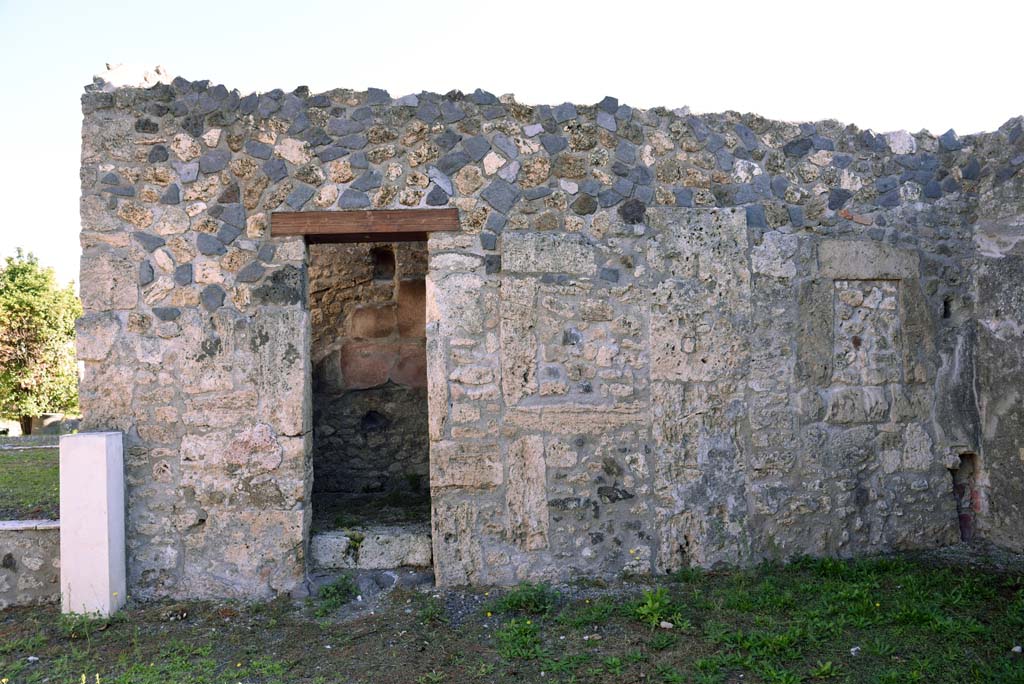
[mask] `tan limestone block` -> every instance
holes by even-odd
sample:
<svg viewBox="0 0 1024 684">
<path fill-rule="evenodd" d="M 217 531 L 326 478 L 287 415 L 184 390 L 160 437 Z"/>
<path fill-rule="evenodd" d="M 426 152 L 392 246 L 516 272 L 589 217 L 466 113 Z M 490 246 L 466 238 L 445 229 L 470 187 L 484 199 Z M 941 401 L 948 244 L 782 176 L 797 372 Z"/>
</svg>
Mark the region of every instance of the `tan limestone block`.
<svg viewBox="0 0 1024 684">
<path fill-rule="evenodd" d="M 500 446 L 495 442 L 475 443 L 469 442 L 441 441 L 432 443 L 430 449 L 431 489 L 454 487 L 477 488 L 492 488 L 503 483 L 503 466 Z"/>
<path fill-rule="evenodd" d="M 537 434 L 515 440 L 508 446 L 508 461 L 509 475 L 506 487 L 506 503 L 508 512 L 507 533 L 510 539 L 528 551 L 546 548 L 548 543 L 548 513 L 543 438 Z"/>
</svg>

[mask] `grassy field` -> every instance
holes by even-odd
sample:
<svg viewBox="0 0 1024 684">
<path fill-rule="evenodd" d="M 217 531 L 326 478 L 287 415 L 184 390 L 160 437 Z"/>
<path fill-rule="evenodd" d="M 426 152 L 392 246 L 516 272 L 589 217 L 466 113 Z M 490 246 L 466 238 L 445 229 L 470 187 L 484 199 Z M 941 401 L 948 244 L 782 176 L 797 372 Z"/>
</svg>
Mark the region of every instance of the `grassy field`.
<svg viewBox="0 0 1024 684">
<path fill-rule="evenodd" d="M 55 519 L 59 517 L 59 478 L 58 474 L 59 450 L 56 446 L 27 449 L 0 449 L 0 520 L 23 519 Z"/>
<path fill-rule="evenodd" d="M 1024 577 L 935 567 L 908 560 L 878 559 L 853 562 L 818 560 L 721 573 L 685 572 L 657 582 L 629 582 L 620 585 L 576 584 L 556 588 L 527 584 L 511 591 L 431 592 L 394 591 L 381 612 L 345 622 L 334 619 L 339 604 L 351 594 L 351 583 L 341 582 L 325 598 L 246 606 L 222 603 L 154 604 L 131 609 L 108 621 L 60 620 L 55 608 L 19 609 L 0 612 L 0 682 L 174 683 L 208 684 L 297 682 L 438 683 L 497 682 L 600 683 L 650 682 L 670 684 L 839 682 L 892 684 L 908 682 L 1024 682 L 1024 657 L 1010 650 L 1024 639 Z"/>
</svg>

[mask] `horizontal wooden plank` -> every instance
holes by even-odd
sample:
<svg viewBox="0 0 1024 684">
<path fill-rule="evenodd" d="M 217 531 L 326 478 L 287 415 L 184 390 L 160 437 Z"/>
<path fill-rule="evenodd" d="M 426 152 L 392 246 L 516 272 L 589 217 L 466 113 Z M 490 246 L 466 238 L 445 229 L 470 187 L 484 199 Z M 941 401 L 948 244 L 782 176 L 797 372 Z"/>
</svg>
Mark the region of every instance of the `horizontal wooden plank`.
<svg viewBox="0 0 1024 684">
<path fill-rule="evenodd" d="M 379 243 L 427 241 L 429 233 L 422 231 L 410 231 L 401 233 L 389 232 L 363 233 L 305 234 L 306 244 L 364 243 L 368 242 Z"/>
<path fill-rule="evenodd" d="M 456 231 L 460 229 L 457 209 L 408 209 L 404 210 L 359 210 L 337 211 L 276 212 L 271 214 L 271 235 L 275 237 L 290 236 L 305 236 L 311 242 L 353 242 L 370 241 L 374 242 L 424 240 L 427 233 L 441 231 Z"/>
</svg>

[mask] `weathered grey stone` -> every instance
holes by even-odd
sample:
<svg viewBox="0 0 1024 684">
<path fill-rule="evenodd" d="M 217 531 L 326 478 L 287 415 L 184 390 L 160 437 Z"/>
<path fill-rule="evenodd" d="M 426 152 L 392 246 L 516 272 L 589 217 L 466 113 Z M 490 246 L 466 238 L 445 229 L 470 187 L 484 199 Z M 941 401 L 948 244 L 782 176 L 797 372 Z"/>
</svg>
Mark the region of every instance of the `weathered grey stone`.
<svg viewBox="0 0 1024 684">
<path fill-rule="evenodd" d="M 149 234 L 149 233 L 139 231 L 132 233 L 133 238 L 148 252 L 151 252 L 167 243 L 163 238 Z"/>
<path fill-rule="evenodd" d="M 553 155 L 564 150 L 568 147 L 568 140 L 563 136 L 558 135 L 542 134 L 540 138 L 541 143 L 545 150 L 549 154 Z"/>
<path fill-rule="evenodd" d="M 183 264 L 176 267 L 174 273 L 173 278 L 176 285 L 185 286 L 191 284 L 193 275 L 193 268 L 192 264 Z"/>
<path fill-rule="evenodd" d="M 225 293 L 220 286 L 212 284 L 207 286 L 200 292 L 200 297 L 203 307 L 208 311 L 213 311 L 224 305 Z"/>
<path fill-rule="evenodd" d="M 364 193 L 354 189 L 349 188 L 344 191 L 339 198 L 338 203 L 339 208 L 344 209 L 357 209 L 369 207 L 370 203 L 369 197 Z"/>
<path fill-rule="evenodd" d="M 263 164 L 262 169 L 265 175 L 269 178 L 271 182 L 277 182 L 285 178 L 288 174 L 287 166 L 284 160 L 279 158 L 273 158 Z"/>
<path fill-rule="evenodd" d="M 212 150 L 199 158 L 199 171 L 206 174 L 219 172 L 225 169 L 231 158 L 231 153 L 226 150 Z"/>
<path fill-rule="evenodd" d="M 249 283 L 258 281 L 266 270 L 264 266 L 259 263 L 259 261 L 253 261 L 248 264 L 239 271 L 236 275 L 236 282 Z"/>
<path fill-rule="evenodd" d="M 449 201 L 449 195 L 439 186 L 435 185 L 427 195 L 426 200 L 427 205 L 432 206 L 445 206 Z"/>
<path fill-rule="evenodd" d="M 563 123 L 576 118 L 577 114 L 575 106 L 571 103 L 564 103 L 553 108 L 552 114 L 556 122 Z"/>
<path fill-rule="evenodd" d="M 153 313 L 160 321 L 175 321 L 181 314 L 181 309 L 174 307 L 153 307 Z"/>
<path fill-rule="evenodd" d="M 218 256 L 226 253 L 226 249 L 223 243 L 214 236 L 206 233 L 199 233 L 196 238 L 196 247 L 201 254 L 211 256 Z"/>
<path fill-rule="evenodd" d="M 176 184 L 171 184 L 160 199 L 160 204 L 175 205 L 180 203 L 180 187 Z"/>
<path fill-rule="evenodd" d="M 428 177 L 448 195 L 450 196 L 454 194 L 452 183 L 449 177 L 435 167 L 432 166 L 428 168 Z"/>
<path fill-rule="evenodd" d="M 367 171 L 361 175 L 348 186 L 352 189 L 365 192 L 374 189 L 379 188 L 383 179 L 380 174 L 374 171 Z"/>
<path fill-rule="evenodd" d="M 299 183 L 292 191 L 284 202 L 291 208 L 298 211 L 306 202 L 310 200 L 317 190 L 312 186 Z"/>
<path fill-rule="evenodd" d="M 481 136 L 476 136 L 462 141 L 462 147 L 466 152 L 471 160 L 477 162 L 483 159 L 483 158 L 492 147 L 485 137 Z"/>
<path fill-rule="evenodd" d="M 443 173 L 450 176 L 470 162 L 472 158 L 464 151 L 457 151 L 446 155 L 438 159 L 436 166 Z"/>
<path fill-rule="evenodd" d="M 502 213 L 507 214 L 520 198 L 522 194 L 516 187 L 501 179 L 496 179 L 489 184 L 481 193 L 481 197 L 497 210 Z"/>
<path fill-rule="evenodd" d="M 139 284 L 142 286 L 146 286 L 153 282 L 154 278 L 154 270 L 150 262 L 144 260 L 139 267 Z"/>
</svg>

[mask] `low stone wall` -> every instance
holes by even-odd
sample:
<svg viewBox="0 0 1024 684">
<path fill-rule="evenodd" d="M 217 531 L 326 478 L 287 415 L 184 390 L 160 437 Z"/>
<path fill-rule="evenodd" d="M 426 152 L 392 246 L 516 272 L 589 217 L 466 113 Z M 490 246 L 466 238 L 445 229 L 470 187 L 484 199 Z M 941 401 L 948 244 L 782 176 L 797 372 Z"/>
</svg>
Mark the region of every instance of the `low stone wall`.
<svg viewBox="0 0 1024 684">
<path fill-rule="evenodd" d="M 14 606 L 37 605 L 57 602 L 60 596 L 60 526 L 59 521 L 44 520 L 0 521 L 0 610 Z"/>
</svg>

